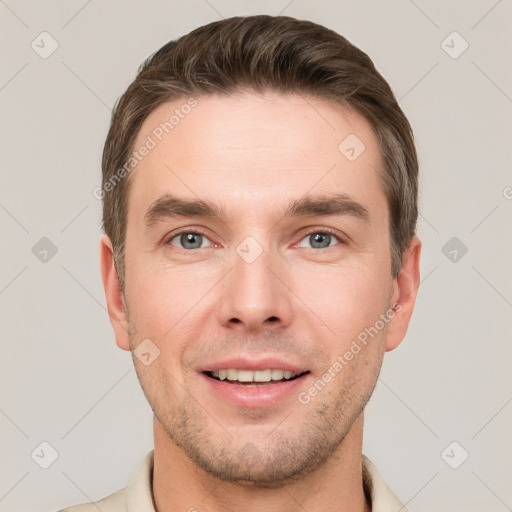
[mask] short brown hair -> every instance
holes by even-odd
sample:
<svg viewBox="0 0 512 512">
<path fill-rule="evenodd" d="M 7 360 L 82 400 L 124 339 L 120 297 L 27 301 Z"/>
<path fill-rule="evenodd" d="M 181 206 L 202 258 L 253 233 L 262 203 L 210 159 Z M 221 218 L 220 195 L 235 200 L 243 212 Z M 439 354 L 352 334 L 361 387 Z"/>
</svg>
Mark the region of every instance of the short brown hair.
<svg viewBox="0 0 512 512">
<path fill-rule="evenodd" d="M 379 174 L 390 212 L 391 275 L 395 278 L 401 270 L 403 254 L 415 234 L 417 218 L 418 163 L 412 130 L 389 85 L 376 69 L 370 58 L 341 35 L 313 22 L 282 16 L 257 15 L 230 18 L 208 24 L 164 45 L 141 65 L 136 77 L 115 105 L 104 149 L 102 163 L 103 230 L 112 241 L 115 264 L 121 287 L 124 292 L 125 276 L 124 252 L 127 220 L 127 208 L 130 179 L 116 179 L 129 158 L 142 123 L 155 108 L 165 102 L 193 95 L 229 94 L 243 90 L 258 92 L 269 90 L 285 93 L 300 93 L 349 106 L 367 120 L 375 132 L 381 152 L 383 169 Z"/>
</svg>

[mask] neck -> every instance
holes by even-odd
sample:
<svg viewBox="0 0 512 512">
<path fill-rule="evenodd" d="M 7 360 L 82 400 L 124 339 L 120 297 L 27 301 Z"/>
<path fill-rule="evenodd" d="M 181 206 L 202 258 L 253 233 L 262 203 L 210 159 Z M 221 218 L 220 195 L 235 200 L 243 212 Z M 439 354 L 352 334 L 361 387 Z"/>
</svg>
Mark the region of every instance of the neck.
<svg viewBox="0 0 512 512">
<path fill-rule="evenodd" d="M 178 510 L 194 511 L 207 510 L 213 512 L 241 510 L 248 512 L 280 512 L 284 510 L 291 512 L 319 512 L 324 510 L 351 512 L 371 512 L 371 507 L 365 497 L 362 481 L 362 448 L 363 414 L 361 413 L 344 440 L 322 466 L 304 476 L 301 480 L 275 488 L 258 488 L 220 480 L 204 471 L 188 458 L 186 454 L 173 443 L 155 416 L 153 425 L 155 446 L 154 454 L 153 491 L 156 512 L 170 512 Z"/>
</svg>

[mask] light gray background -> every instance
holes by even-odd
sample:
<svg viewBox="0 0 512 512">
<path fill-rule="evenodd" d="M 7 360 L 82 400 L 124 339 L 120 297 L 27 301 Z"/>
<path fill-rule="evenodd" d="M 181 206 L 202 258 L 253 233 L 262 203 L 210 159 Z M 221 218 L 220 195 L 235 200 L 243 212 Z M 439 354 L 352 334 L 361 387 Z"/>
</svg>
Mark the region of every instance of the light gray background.
<svg viewBox="0 0 512 512">
<path fill-rule="evenodd" d="M 99 267 L 99 251 L 101 203 L 91 193 L 100 183 L 101 152 L 114 102 L 134 77 L 140 62 L 166 42 L 200 25 L 228 16 L 259 13 L 282 14 L 316 21 L 337 31 L 368 53 L 389 82 L 414 128 L 421 164 L 421 214 L 417 230 L 423 242 L 421 287 L 408 335 L 400 348 L 386 356 L 381 378 L 367 411 L 364 452 L 374 460 L 388 483 L 411 511 L 512 511 L 511 462 L 512 387 L 511 364 L 512 261 L 511 196 L 512 73 L 511 66 L 512 0 L 452 1 L 391 0 L 383 1 L 262 1 L 207 0 L 134 2 L 85 0 L 36 2 L 0 0 L 2 61 L 0 70 L 1 158 L 0 220 L 2 231 L 0 294 L 2 343 L 0 413 L 1 444 L 0 507 L 2 511 L 49 511 L 105 496 L 126 485 L 145 453 L 153 447 L 151 410 L 142 393 L 129 354 L 117 348 L 107 314 Z M 49 469 L 42 469 L 30 455 L 45 440 L 59 453 Z M 45 60 L 30 46 L 46 30 L 60 46 Z M 44 263 L 31 250 L 42 237 L 48 237 L 59 251 Z M 442 248 L 454 236 L 469 249 L 453 263 L 453 247 Z M 463 48 L 464 40 L 450 34 L 456 30 L 470 47 L 456 59 L 451 56 Z M 457 469 L 450 468 L 461 460 L 465 449 L 470 457 Z M 441 454 L 455 440 L 456 446 Z"/>
</svg>

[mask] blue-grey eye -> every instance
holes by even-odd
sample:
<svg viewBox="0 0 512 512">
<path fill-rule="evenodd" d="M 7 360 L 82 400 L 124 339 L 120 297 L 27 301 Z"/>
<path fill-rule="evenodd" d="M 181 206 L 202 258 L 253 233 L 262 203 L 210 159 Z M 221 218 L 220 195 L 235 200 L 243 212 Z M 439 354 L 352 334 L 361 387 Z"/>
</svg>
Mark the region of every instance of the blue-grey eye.
<svg viewBox="0 0 512 512">
<path fill-rule="evenodd" d="M 183 249 L 198 249 L 204 247 L 203 242 L 208 242 L 208 238 L 200 233 L 190 232 L 178 234 L 172 238 L 169 242 L 173 245 Z M 179 245 L 174 241 L 179 240 Z"/>
<path fill-rule="evenodd" d="M 308 240 L 310 244 L 310 248 L 319 249 L 327 248 L 333 245 L 337 242 L 337 238 L 335 236 L 328 233 L 318 231 L 305 236 L 299 244 L 300 248 L 305 246 L 301 244 L 303 240 Z M 332 241 L 334 244 L 331 244 Z"/>
</svg>

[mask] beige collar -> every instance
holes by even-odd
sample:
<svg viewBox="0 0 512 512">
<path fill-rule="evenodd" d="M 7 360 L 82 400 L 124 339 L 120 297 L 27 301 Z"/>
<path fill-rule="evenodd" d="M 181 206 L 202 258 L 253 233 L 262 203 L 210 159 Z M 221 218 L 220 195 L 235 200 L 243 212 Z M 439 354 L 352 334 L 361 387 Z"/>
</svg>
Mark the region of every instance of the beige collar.
<svg viewBox="0 0 512 512">
<path fill-rule="evenodd" d="M 363 485 L 365 493 L 372 505 L 372 512 L 408 512 L 404 506 L 389 488 L 383 479 L 376 467 L 369 458 L 364 455 L 362 456 L 363 468 Z M 131 481 L 126 489 L 127 512 L 156 512 L 153 501 L 152 488 L 154 450 L 151 450 L 144 458 Z"/>
</svg>

